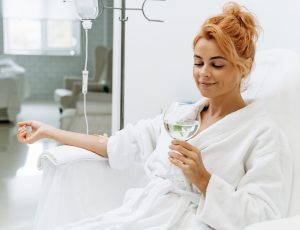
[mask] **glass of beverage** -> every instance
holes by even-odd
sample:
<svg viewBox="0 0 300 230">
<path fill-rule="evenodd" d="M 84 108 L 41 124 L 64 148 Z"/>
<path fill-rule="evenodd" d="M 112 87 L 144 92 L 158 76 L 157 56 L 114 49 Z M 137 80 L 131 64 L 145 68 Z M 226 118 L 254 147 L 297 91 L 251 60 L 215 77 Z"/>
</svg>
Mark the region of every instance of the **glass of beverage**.
<svg viewBox="0 0 300 230">
<path fill-rule="evenodd" d="M 187 103 L 175 102 L 169 107 L 165 110 L 163 118 L 164 126 L 167 132 L 171 138 L 186 141 L 190 139 L 196 135 L 199 129 L 200 124 L 198 119 L 199 113 L 198 107 L 193 103 Z M 168 175 L 172 181 L 180 180 L 182 178 L 182 174 L 177 167 L 171 164 L 169 170 Z M 191 184 L 183 177 L 185 180 L 186 188 L 191 191 Z"/>
</svg>

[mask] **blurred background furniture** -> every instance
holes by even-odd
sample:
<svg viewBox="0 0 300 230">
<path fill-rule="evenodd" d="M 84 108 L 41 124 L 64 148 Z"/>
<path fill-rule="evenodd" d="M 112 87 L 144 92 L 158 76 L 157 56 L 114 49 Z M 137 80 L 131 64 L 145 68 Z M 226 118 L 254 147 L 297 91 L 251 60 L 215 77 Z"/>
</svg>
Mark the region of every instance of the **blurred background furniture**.
<svg viewBox="0 0 300 230">
<path fill-rule="evenodd" d="M 112 94 L 108 93 L 100 92 L 88 92 L 87 96 L 86 109 L 88 119 L 89 127 L 89 134 L 102 134 L 104 133 L 111 134 L 111 122 L 112 100 Z M 83 96 L 79 95 L 75 104 L 75 108 L 70 108 L 64 109 L 61 115 L 60 120 L 60 128 L 66 130 L 76 132 L 80 132 L 85 133 L 86 127 L 84 119 Z"/>
<path fill-rule="evenodd" d="M 95 74 L 92 79 L 89 75 L 88 90 L 90 92 L 102 92 L 111 93 L 112 85 L 112 50 L 105 47 L 100 46 L 95 49 Z M 78 77 L 70 76 L 66 76 L 64 79 L 64 88 L 55 90 L 55 101 L 59 104 L 61 113 L 65 108 L 75 108 L 76 102 L 78 97 L 81 93 L 82 85 L 82 76 L 76 76 Z"/>
<path fill-rule="evenodd" d="M 0 59 L 0 121 L 7 121 L 16 122 L 17 116 L 21 110 L 21 104 L 24 99 L 29 96 L 30 91 L 29 90 L 29 84 L 25 76 L 25 69 L 17 64 L 16 62 L 9 58 Z"/>
<path fill-rule="evenodd" d="M 100 46 L 95 49 L 95 74 L 94 78 L 89 79 L 88 85 L 87 102 L 87 113 L 90 133 L 99 133 L 103 134 L 105 132 L 109 134 L 111 133 L 111 125 L 112 81 L 112 49 Z M 85 132 L 85 126 L 83 109 L 82 78 L 81 77 L 65 77 L 64 82 L 64 88 L 55 90 L 55 100 L 59 105 L 59 109 L 61 114 L 60 121 L 60 128 L 71 131 L 80 132 Z"/>
<path fill-rule="evenodd" d="M 85 218 L 95 216 L 102 212 L 116 207 L 121 204 L 125 190 L 129 188 L 142 186 L 148 181 L 140 165 L 121 171 L 111 169 L 106 159 L 86 150 L 70 146 L 59 146 L 45 151 L 40 158 L 40 167 L 43 168 L 44 176 L 41 192 L 42 196 L 38 206 L 35 222 L 35 228 L 44 230 L 51 229 L 62 224 L 79 220 Z M 298 217 L 282 219 L 283 223 L 287 223 L 299 227 L 294 229 L 300 229 L 300 182 L 300 144 L 298 135 L 300 126 L 300 110 L 298 101 L 300 97 L 300 58 L 298 54 L 287 50 L 267 50 L 256 53 L 256 63 L 250 78 L 248 90 L 244 92 L 243 97 L 246 98 L 259 100 L 286 135 L 292 149 L 294 158 L 294 171 L 293 186 L 288 216 L 298 216 Z M 274 225 L 270 225 L 267 222 L 251 226 L 246 230 L 274 230 Z M 71 185 L 66 186 L 60 183 L 61 178 L 67 179 L 75 182 Z M 280 229 L 292 229 L 289 224 L 287 228 L 277 228 Z M 265 226 L 261 229 L 259 226 Z M 77 194 L 71 197 L 70 195 Z"/>
</svg>

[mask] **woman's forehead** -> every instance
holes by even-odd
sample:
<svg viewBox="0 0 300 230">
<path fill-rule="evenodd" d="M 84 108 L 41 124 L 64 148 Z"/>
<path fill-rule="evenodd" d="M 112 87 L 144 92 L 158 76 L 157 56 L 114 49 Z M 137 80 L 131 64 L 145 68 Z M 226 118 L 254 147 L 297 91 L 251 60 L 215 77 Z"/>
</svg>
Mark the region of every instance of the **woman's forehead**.
<svg viewBox="0 0 300 230">
<path fill-rule="evenodd" d="M 195 56 L 203 58 L 208 56 L 212 57 L 213 56 L 225 57 L 225 55 L 223 54 L 215 40 L 213 39 L 200 38 L 196 44 L 194 51 Z"/>
</svg>

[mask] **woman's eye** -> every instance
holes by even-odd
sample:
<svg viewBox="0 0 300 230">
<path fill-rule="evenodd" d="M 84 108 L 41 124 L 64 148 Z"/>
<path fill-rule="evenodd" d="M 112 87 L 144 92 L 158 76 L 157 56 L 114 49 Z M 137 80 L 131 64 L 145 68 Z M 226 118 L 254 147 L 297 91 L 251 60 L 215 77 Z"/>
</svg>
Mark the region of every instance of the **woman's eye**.
<svg viewBox="0 0 300 230">
<path fill-rule="evenodd" d="M 223 65 L 217 64 L 213 64 L 213 67 L 219 69 L 223 68 L 225 66 Z"/>
<path fill-rule="evenodd" d="M 201 63 L 194 63 L 195 66 L 203 66 L 205 64 Z"/>
</svg>

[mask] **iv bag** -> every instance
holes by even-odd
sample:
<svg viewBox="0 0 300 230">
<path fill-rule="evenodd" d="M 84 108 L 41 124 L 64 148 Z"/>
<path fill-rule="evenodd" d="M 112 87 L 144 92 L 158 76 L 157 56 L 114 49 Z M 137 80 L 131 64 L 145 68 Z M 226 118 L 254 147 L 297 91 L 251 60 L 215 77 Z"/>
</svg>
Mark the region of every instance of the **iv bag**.
<svg viewBox="0 0 300 230">
<path fill-rule="evenodd" d="M 77 14 L 79 19 L 82 20 L 89 20 L 96 19 L 96 18 L 98 15 L 98 0 L 74 0 L 74 2 Z"/>
</svg>

